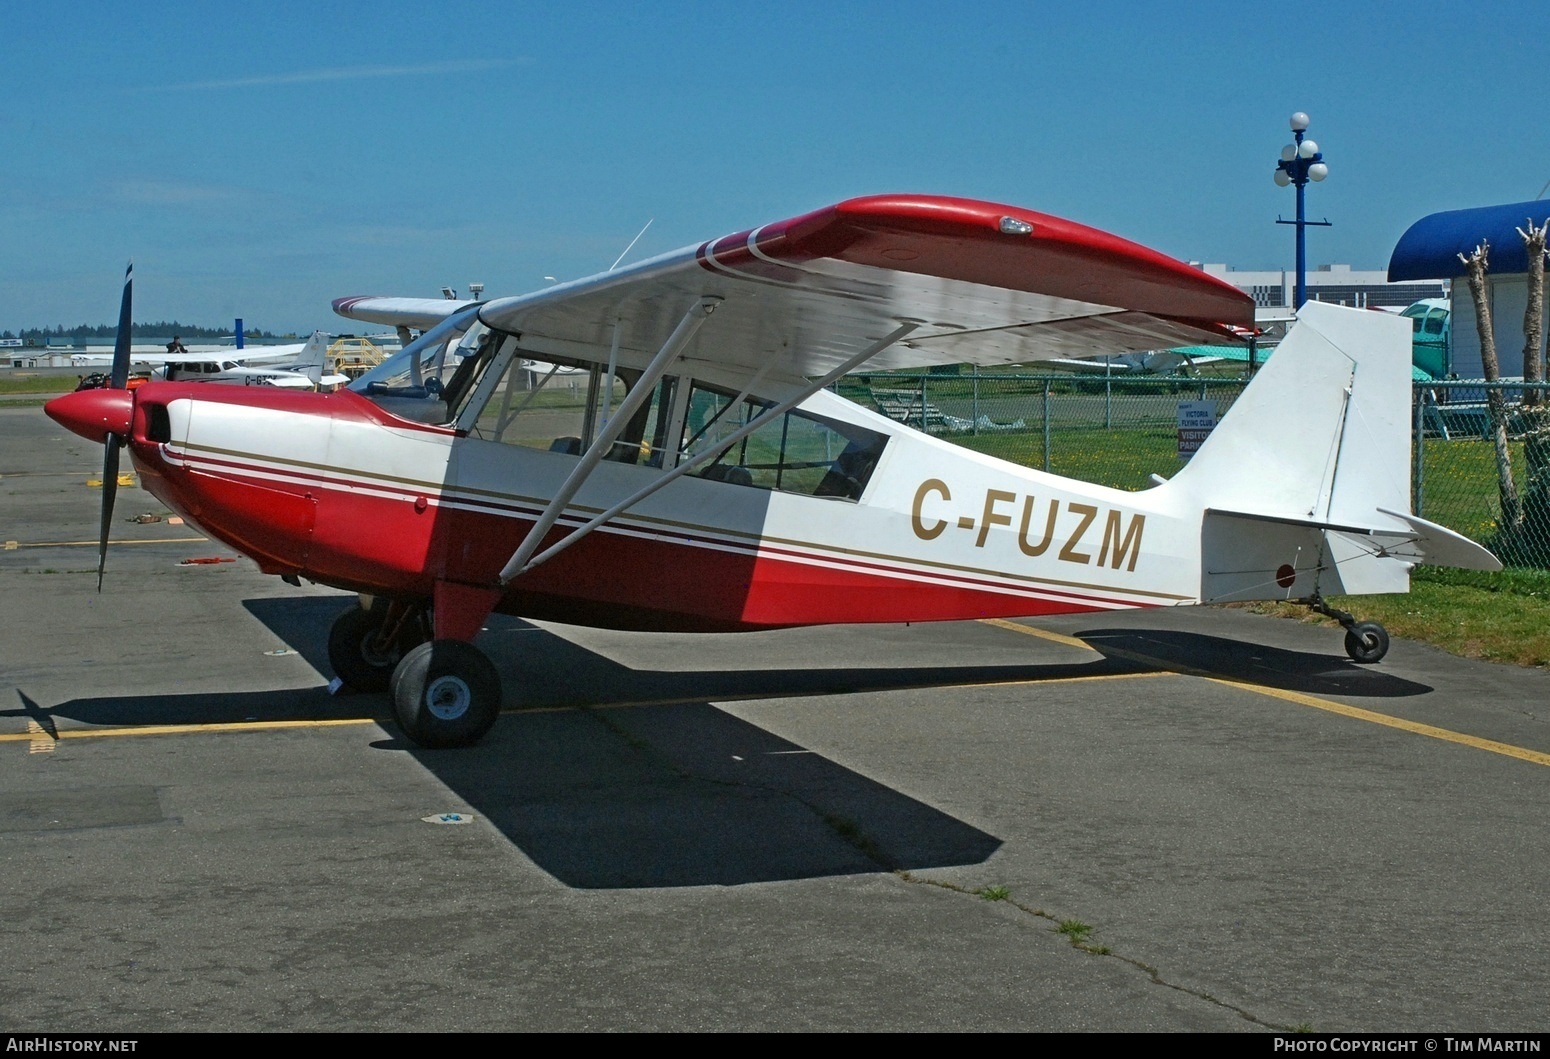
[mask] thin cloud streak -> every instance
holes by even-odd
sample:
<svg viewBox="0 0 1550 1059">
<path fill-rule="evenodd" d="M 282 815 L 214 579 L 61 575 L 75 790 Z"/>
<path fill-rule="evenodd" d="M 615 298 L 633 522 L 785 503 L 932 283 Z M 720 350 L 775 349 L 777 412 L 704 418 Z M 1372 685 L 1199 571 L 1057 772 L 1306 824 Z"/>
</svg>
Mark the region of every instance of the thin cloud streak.
<svg viewBox="0 0 1550 1059">
<path fill-rule="evenodd" d="M 512 59 L 486 60 L 473 59 L 431 64 L 334 68 L 242 78 L 155 86 L 144 90 L 158 92 L 195 91 L 302 84 L 320 82 L 451 74 L 461 74 L 498 68 L 517 64 L 526 60 Z"/>
</svg>

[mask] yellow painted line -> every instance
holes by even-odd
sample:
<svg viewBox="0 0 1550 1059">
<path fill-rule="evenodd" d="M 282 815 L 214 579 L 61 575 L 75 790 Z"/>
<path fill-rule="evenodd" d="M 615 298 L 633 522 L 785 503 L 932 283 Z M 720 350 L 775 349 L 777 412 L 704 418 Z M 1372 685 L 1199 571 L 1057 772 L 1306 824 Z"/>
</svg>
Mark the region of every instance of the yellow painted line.
<svg viewBox="0 0 1550 1059">
<path fill-rule="evenodd" d="M 1022 686 L 1110 681 L 1121 680 L 1156 679 L 1182 675 L 1169 670 L 1154 672 L 1108 674 L 1040 679 L 1029 679 L 967 684 L 944 685 L 941 687 L 958 688 Z"/>
<path fill-rule="evenodd" d="M 152 544 L 205 542 L 210 539 L 206 537 L 182 537 L 176 538 L 142 539 L 118 539 L 109 541 L 109 545 Z M 14 544 L 17 548 L 50 547 L 97 546 L 101 543 L 96 540 L 81 540 L 75 541 L 31 542 Z M 8 550 L 10 545 L 14 542 L 7 542 Z"/>
<path fill-rule="evenodd" d="M 349 719 L 240 722 L 192 725 L 160 725 L 123 728 L 85 729 L 64 729 L 57 732 L 57 740 L 152 735 L 172 735 L 262 731 L 303 728 L 321 728 L 376 724 L 373 718 L 353 718 Z M 30 731 L 25 733 L 0 734 L 0 742 L 14 742 L 37 739 L 36 735 Z M 35 726 L 35 722 L 29 720 L 29 726 Z"/>
<path fill-rule="evenodd" d="M 1243 688 L 1268 696 L 1281 699 L 1344 716 L 1478 749 L 1541 765 L 1550 766 L 1550 754 L 1395 717 L 1297 692 L 1284 690 L 1218 677 L 1206 677 L 1209 681 L 1229 686 Z"/>
<path fill-rule="evenodd" d="M 1091 645 L 1082 640 L 1047 630 L 1032 627 L 1001 619 L 988 618 L 979 620 L 981 623 L 1070 646 L 1078 647 L 1091 651 L 1097 651 Z"/>
<path fill-rule="evenodd" d="M 1404 719 L 1310 695 L 1221 676 L 1140 653 L 1109 647 L 1104 653 L 1183 675 L 1190 675 L 1215 683 L 1310 707 L 1353 719 L 1360 720 L 1541 765 L 1550 766 L 1550 754 Z M 983 623 L 1061 642 L 1073 642 L 1088 647 L 1083 641 L 997 619 L 982 619 Z"/>
<path fill-rule="evenodd" d="M 28 724 L 29 754 L 49 753 L 54 751 L 57 742 L 34 718 L 28 718 Z"/>
</svg>

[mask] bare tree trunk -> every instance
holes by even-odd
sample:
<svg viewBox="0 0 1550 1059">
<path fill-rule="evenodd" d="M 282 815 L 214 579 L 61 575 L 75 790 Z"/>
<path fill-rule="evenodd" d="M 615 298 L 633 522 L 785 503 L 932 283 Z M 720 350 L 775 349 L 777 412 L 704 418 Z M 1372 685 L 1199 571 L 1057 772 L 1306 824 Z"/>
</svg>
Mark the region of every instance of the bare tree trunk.
<svg viewBox="0 0 1550 1059">
<path fill-rule="evenodd" d="M 1518 232 L 1523 240 L 1528 261 L 1528 284 L 1524 326 L 1525 343 L 1523 356 L 1524 380 L 1527 384 L 1544 380 L 1542 341 L 1545 259 L 1547 232 L 1550 227 L 1550 219 L 1536 228 L 1531 218 L 1526 231 L 1520 228 Z M 1524 405 L 1541 405 L 1543 396 L 1538 390 L 1526 389 L 1523 396 Z"/>
<path fill-rule="evenodd" d="M 1458 255 L 1468 268 L 1468 283 L 1474 304 L 1485 380 L 1493 383 L 1499 380 L 1500 372 L 1487 289 L 1488 244 L 1482 241 L 1470 256 Z M 1487 401 L 1495 444 L 1498 471 L 1500 504 L 1504 529 L 1515 527 L 1520 519 L 1520 505 L 1512 474 L 1507 438 L 1505 401 L 1501 391 L 1495 388 L 1487 390 Z"/>
</svg>

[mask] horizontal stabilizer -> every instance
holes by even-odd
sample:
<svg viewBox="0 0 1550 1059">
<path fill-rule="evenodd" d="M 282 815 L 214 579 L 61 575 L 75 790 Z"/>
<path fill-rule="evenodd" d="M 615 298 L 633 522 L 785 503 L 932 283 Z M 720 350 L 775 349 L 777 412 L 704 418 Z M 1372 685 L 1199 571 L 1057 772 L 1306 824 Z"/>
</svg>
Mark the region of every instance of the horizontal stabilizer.
<svg viewBox="0 0 1550 1059">
<path fill-rule="evenodd" d="M 1415 516 L 1379 508 L 1380 513 L 1401 521 L 1402 525 L 1362 526 L 1291 517 L 1212 509 L 1206 512 L 1203 527 L 1203 603 L 1271 599 L 1307 599 L 1320 592 L 1329 596 L 1407 591 L 1409 567 L 1426 564 L 1495 571 L 1502 565 L 1488 550 L 1452 531 Z"/>
<path fill-rule="evenodd" d="M 1503 565 L 1492 553 L 1473 541 L 1447 528 L 1414 515 L 1379 507 L 1378 511 L 1407 523 L 1415 535 L 1415 544 L 1422 556 L 1418 562 L 1427 564 L 1488 571 L 1501 570 Z"/>
</svg>

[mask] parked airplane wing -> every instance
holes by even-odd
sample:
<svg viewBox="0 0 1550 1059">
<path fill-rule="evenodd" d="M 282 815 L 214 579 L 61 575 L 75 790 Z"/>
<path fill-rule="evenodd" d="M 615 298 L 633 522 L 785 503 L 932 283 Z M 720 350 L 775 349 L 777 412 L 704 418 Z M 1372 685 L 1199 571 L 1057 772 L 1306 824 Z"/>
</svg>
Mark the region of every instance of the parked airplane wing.
<svg viewBox="0 0 1550 1059">
<path fill-rule="evenodd" d="M 919 321 L 909 338 L 878 354 L 867 367 L 881 369 L 948 363 L 1006 364 L 1234 340 L 1229 326 L 1253 327 L 1253 301 L 1239 290 L 1182 262 L 1104 232 L 1037 212 L 974 200 L 920 196 L 879 196 L 855 199 L 809 214 L 680 250 L 616 271 L 556 285 L 532 294 L 487 302 L 478 314 L 489 326 L 523 335 L 524 346 L 556 354 L 611 345 L 617 320 L 620 348 L 647 357 L 663 345 L 689 305 L 703 297 L 718 299 L 715 328 L 685 355 L 748 371 L 764 368 L 789 377 L 814 377 L 847 361 L 861 342 L 886 335 L 903 321 Z M 424 300 L 446 315 L 459 303 Z"/>
<path fill-rule="evenodd" d="M 336 313 L 347 318 L 396 327 L 407 327 L 423 330 L 430 328 L 455 312 L 475 303 L 465 300 L 376 296 L 353 296 L 335 299 L 331 304 Z"/>
</svg>

